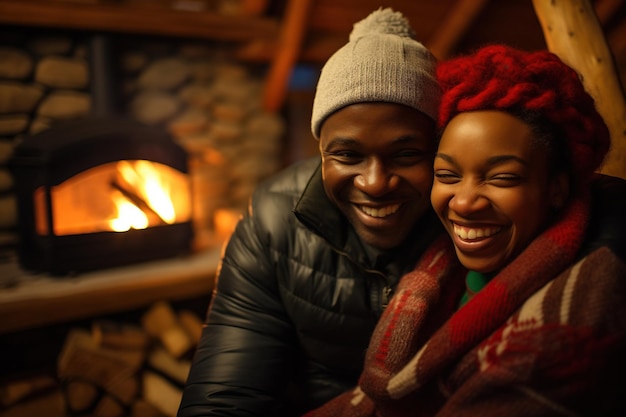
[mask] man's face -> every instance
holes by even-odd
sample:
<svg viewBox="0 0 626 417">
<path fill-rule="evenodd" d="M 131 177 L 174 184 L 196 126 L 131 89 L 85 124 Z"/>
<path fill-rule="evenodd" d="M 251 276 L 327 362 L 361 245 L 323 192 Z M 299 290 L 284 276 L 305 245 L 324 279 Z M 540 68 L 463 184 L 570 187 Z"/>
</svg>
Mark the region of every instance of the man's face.
<svg viewBox="0 0 626 417">
<path fill-rule="evenodd" d="M 433 177 L 432 164 L 435 137 L 434 122 L 419 111 L 403 105 L 388 103 L 363 103 L 348 106 L 334 113 L 323 123 L 320 134 L 320 147 L 324 187 L 328 196 L 346 217 L 362 240 L 371 246 L 382 249 L 392 249 L 402 244 L 413 227 L 430 206 L 430 191 Z"/>
</svg>

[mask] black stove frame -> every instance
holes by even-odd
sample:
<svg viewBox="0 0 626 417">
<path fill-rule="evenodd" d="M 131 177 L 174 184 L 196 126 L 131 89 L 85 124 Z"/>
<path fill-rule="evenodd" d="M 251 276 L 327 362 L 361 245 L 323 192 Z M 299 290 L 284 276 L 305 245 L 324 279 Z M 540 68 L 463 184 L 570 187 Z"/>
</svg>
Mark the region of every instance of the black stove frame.
<svg viewBox="0 0 626 417">
<path fill-rule="evenodd" d="M 66 275 L 182 255 L 190 252 L 193 236 L 192 221 L 123 232 L 104 232 L 57 236 L 53 231 L 53 221 L 51 188 L 86 170 L 106 163 L 124 160 L 146 160 L 167 165 L 185 174 L 189 173 L 187 152 L 162 130 L 122 118 L 86 118 L 60 123 L 43 132 L 26 138 L 16 146 L 9 165 L 14 177 L 18 209 L 18 229 L 19 233 L 18 256 L 20 264 L 24 269 L 45 272 L 55 275 Z M 48 232 L 44 235 L 38 234 L 35 228 L 34 192 L 43 185 L 45 192 Z"/>
</svg>

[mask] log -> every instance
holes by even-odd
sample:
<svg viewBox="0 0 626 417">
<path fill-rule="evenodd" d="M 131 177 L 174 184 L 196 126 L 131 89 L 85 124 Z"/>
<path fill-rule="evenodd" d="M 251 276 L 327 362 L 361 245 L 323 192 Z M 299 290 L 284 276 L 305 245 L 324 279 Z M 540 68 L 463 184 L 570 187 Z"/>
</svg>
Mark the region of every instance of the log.
<svg viewBox="0 0 626 417">
<path fill-rule="evenodd" d="M 63 396 L 61 390 L 54 390 L 54 391 L 45 395 L 38 396 L 28 401 L 19 403 L 7 409 L 2 409 L 0 415 L 3 417 L 32 417 L 36 416 L 55 417 L 67 417 L 65 410 Z"/>
<path fill-rule="evenodd" d="M 167 416 L 171 417 L 175 417 L 182 398 L 182 391 L 157 374 L 152 372 L 147 371 L 143 373 L 142 387 L 143 385 L 143 399 L 147 402 L 152 405 L 162 413 Z"/>
<path fill-rule="evenodd" d="M 604 119 L 610 131 L 612 146 L 600 172 L 626 179 L 626 100 L 618 76 L 614 60 L 590 1 L 586 0 L 533 0 L 533 5 L 542 28 L 548 49 L 581 74 L 585 88 L 595 100 L 597 109 Z"/>
<path fill-rule="evenodd" d="M 166 416 L 155 407 L 141 398 L 133 403 L 131 408 L 130 417 L 164 417 Z"/>
<path fill-rule="evenodd" d="M 71 381 L 66 384 L 64 389 L 66 405 L 69 410 L 73 413 L 84 413 L 93 407 L 99 396 L 99 389 L 93 384 L 81 381 Z"/>
<path fill-rule="evenodd" d="M 92 323 L 92 336 L 96 344 L 100 346 L 120 349 L 135 350 L 147 350 L 151 341 L 150 336 L 139 326 L 128 324 L 121 324 L 106 320 L 97 320 Z"/>
<path fill-rule="evenodd" d="M 7 407 L 12 405 L 22 400 L 57 386 L 55 379 L 48 375 L 40 375 L 10 382 L 0 386 L 0 406 Z"/>
<path fill-rule="evenodd" d="M 162 344 L 174 357 L 179 358 L 191 350 L 193 343 L 185 330 L 181 325 L 176 314 L 168 303 L 161 301 L 153 304 L 149 310 L 145 312 L 141 318 L 142 325 L 146 332 L 161 342 Z"/>
<path fill-rule="evenodd" d="M 96 345 L 89 333 L 80 329 L 73 329 L 68 334 L 58 359 L 57 369 L 59 378 L 63 384 L 68 384 L 73 381 L 83 381 L 96 385 L 125 404 L 130 404 L 137 396 L 139 392 L 139 370 L 145 361 L 145 352 L 139 351 L 107 349 Z M 79 400 L 69 399 L 72 403 Z"/>
<path fill-rule="evenodd" d="M 165 349 L 157 347 L 152 350 L 148 356 L 147 360 L 150 367 L 168 377 L 182 387 L 185 383 L 191 367 L 191 361 L 184 359 L 177 359 L 170 355 Z"/>
<path fill-rule="evenodd" d="M 194 346 L 197 346 L 200 341 L 203 325 L 203 323 L 198 316 L 194 313 L 188 310 L 181 310 L 178 314 L 178 318 L 181 325 L 185 330 L 189 336 Z"/>
<path fill-rule="evenodd" d="M 4 169 L 0 168 L 0 192 L 11 191 L 14 185 L 13 175 L 10 173 L 8 169 Z"/>
<path fill-rule="evenodd" d="M 115 398 L 105 395 L 100 400 L 94 409 L 93 414 L 94 417 L 124 417 L 126 414 L 124 406 L 118 402 Z"/>
<path fill-rule="evenodd" d="M 125 198 L 136 206 L 145 214 L 148 219 L 148 223 L 150 226 L 159 225 L 164 225 L 166 224 L 159 215 L 137 191 L 120 177 L 119 177 L 109 183 L 112 190 L 115 190 L 122 194 Z"/>
<path fill-rule="evenodd" d="M 0 196 L 0 229 L 10 229 L 16 226 L 18 221 L 17 218 L 17 198 L 13 195 L 7 195 L 5 196 Z"/>
</svg>

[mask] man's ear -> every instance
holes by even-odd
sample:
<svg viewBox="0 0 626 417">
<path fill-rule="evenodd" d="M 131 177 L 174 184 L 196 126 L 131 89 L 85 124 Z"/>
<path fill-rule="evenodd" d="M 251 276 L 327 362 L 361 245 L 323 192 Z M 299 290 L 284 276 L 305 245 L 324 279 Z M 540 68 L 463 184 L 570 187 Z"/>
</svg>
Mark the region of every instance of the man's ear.
<svg viewBox="0 0 626 417">
<path fill-rule="evenodd" d="M 564 172 L 559 172 L 554 175 L 550 182 L 549 199 L 550 197 L 550 205 L 553 209 L 559 210 L 563 208 L 569 197 L 570 189 L 570 185 L 569 176 Z"/>
</svg>

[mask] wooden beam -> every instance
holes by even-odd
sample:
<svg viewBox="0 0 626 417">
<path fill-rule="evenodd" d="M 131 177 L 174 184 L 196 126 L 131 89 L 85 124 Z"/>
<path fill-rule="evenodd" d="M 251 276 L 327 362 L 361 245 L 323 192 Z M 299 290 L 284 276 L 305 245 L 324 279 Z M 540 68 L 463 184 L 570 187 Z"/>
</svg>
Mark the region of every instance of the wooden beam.
<svg viewBox="0 0 626 417">
<path fill-rule="evenodd" d="M 0 0 L 0 23 L 4 24 L 123 33 L 156 35 L 234 41 L 241 41 L 278 36 L 279 23 L 274 19 L 251 16 L 230 16 L 211 12 L 178 10 L 164 7 L 152 7 L 122 3 L 93 4 L 34 0 L 30 1 L 8 0 Z"/>
<path fill-rule="evenodd" d="M 617 76 L 615 64 L 597 17 L 589 0 L 533 0 L 533 4 L 544 33 L 548 49 L 581 74 L 586 89 L 595 99 L 597 108 L 607 124 L 611 133 L 612 147 L 600 171 L 606 174 L 626 178 L 626 102 L 622 88 Z"/>
<path fill-rule="evenodd" d="M 266 111 L 273 112 L 280 110 L 284 101 L 293 67 L 298 58 L 307 28 L 307 20 L 309 11 L 312 4 L 312 0 L 289 0 L 286 10 L 276 55 L 273 60 L 265 82 L 263 97 L 263 106 Z"/>
<path fill-rule="evenodd" d="M 470 28 L 482 11 L 489 2 L 489 0 L 458 0 L 450 9 L 444 20 L 435 33 L 425 44 L 438 59 L 443 60 L 447 59 L 451 54 L 468 29 Z"/>
<path fill-rule="evenodd" d="M 268 6 L 269 0 L 242 0 L 242 11 L 245 15 L 260 16 L 266 11 Z"/>
<path fill-rule="evenodd" d="M 596 0 L 594 3 L 594 7 L 595 13 L 601 25 L 605 24 L 613 18 L 616 14 L 622 5 L 625 0 Z"/>
<path fill-rule="evenodd" d="M 324 64 L 330 57 L 334 53 L 341 47 L 346 44 L 348 38 L 348 34 L 317 33 L 308 31 L 304 40 L 298 57 L 298 61 L 318 64 Z M 265 62 L 272 61 L 277 55 L 279 48 L 276 41 L 268 39 L 264 40 L 252 41 L 237 49 L 236 55 L 240 60 L 248 62 Z"/>
</svg>

